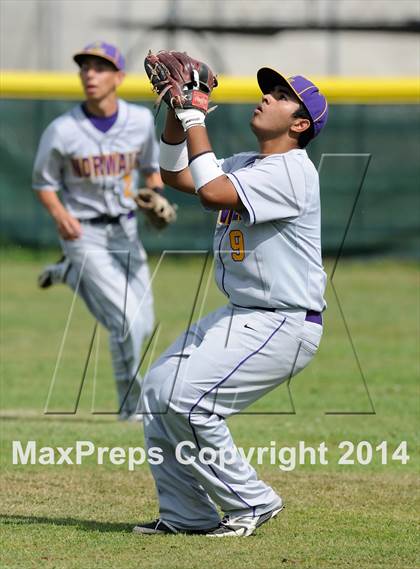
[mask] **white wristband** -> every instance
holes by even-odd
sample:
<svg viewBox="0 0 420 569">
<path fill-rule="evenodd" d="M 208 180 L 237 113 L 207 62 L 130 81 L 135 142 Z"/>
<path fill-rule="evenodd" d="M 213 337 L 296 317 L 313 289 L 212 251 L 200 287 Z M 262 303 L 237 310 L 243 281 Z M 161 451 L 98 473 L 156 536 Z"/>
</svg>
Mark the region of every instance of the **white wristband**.
<svg viewBox="0 0 420 569">
<path fill-rule="evenodd" d="M 168 144 L 161 140 L 160 143 L 160 153 L 159 164 L 162 169 L 173 172 L 178 172 L 188 167 L 188 153 L 186 140 L 178 144 Z"/>
<path fill-rule="evenodd" d="M 185 132 L 190 128 L 194 126 L 205 126 L 205 113 L 195 108 L 190 108 L 186 109 L 180 108 L 175 108 L 175 112 L 176 116 L 180 121 Z"/>
<path fill-rule="evenodd" d="M 204 154 L 200 155 L 192 160 L 190 164 L 190 171 L 193 178 L 196 193 L 206 184 L 215 179 L 223 175 L 224 173 L 217 161 L 215 154 L 212 152 L 207 152 Z"/>
</svg>

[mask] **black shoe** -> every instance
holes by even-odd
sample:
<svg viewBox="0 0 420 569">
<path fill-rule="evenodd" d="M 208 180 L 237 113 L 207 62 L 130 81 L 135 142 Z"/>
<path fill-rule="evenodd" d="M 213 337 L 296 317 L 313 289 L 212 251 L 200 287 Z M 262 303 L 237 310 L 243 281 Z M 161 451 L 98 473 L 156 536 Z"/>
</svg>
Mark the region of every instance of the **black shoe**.
<svg viewBox="0 0 420 569">
<path fill-rule="evenodd" d="M 46 266 L 42 271 L 38 277 L 37 281 L 40 288 L 48 288 L 55 284 L 64 283 L 70 268 L 70 261 L 63 255 L 56 263 Z"/>
<path fill-rule="evenodd" d="M 152 522 L 141 524 L 134 527 L 132 531 L 137 534 L 155 535 L 158 534 L 179 534 L 202 535 L 207 535 L 209 532 L 214 531 L 215 528 L 210 528 L 205 530 L 193 529 L 187 529 L 177 528 L 168 523 L 160 519 L 157 519 Z"/>
<path fill-rule="evenodd" d="M 176 534 L 180 532 L 174 527 L 160 519 L 155 520 L 155 521 L 138 525 L 133 528 L 133 533 L 142 534 Z"/>
</svg>

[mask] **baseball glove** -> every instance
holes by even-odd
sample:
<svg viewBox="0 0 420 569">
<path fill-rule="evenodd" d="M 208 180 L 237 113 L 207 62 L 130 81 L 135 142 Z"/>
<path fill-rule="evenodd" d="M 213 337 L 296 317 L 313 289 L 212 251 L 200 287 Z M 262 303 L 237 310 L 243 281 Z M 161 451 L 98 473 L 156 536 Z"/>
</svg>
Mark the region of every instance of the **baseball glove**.
<svg viewBox="0 0 420 569">
<path fill-rule="evenodd" d="M 163 196 L 154 190 L 147 188 L 138 189 L 138 192 L 134 199 L 134 200 L 139 208 L 144 214 L 151 225 L 160 230 L 165 228 L 168 225 L 176 221 L 177 216 L 176 209 L 177 209 L 176 205 L 172 204 Z"/>
<path fill-rule="evenodd" d="M 145 59 L 145 69 L 153 88 L 158 95 L 157 106 L 162 100 L 171 108 L 197 108 L 206 114 L 208 110 L 209 97 L 212 91 L 218 84 L 216 77 L 210 68 L 205 64 L 189 56 L 186 52 L 166 51 L 160 51 L 155 55 L 150 50 Z"/>
</svg>

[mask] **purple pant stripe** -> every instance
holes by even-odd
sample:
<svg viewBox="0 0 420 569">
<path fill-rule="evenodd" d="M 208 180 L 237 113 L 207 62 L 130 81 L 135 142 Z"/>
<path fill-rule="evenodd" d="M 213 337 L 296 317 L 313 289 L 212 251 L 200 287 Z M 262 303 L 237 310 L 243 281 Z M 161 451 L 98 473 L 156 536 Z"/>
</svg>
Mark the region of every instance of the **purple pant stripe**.
<svg viewBox="0 0 420 569">
<path fill-rule="evenodd" d="M 238 363 L 232 371 L 215 385 L 202 395 L 200 397 L 196 403 L 191 408 L 188 416 L 188 420 L 194 436 L 197 447 L 200 451 L 201 449 L 195 429 L 191 421 L 191 416 L 194 410 L 204 398 L 216 389 L 217 389 L 224 383 L 246 362 L 252 357 L 261 351 L 281 328 L 286 320 L 285 316 L 280 324 L 270 335 L 261 346 Z M 253 516 L 255 516 L 255 511 L 256 507 L 249 504 L 226 482 L 221 478 L 218 475 L 214 468 L 210 465 L 208 465 L 214 476 L 218 479 L 249 508 L 253 509 Z"/>
</svg>

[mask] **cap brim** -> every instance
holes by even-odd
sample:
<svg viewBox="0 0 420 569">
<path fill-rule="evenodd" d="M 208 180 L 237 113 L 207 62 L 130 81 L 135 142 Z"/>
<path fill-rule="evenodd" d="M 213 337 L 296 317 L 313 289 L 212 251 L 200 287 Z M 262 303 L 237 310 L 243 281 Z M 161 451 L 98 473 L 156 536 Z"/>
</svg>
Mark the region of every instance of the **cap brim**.
<svg viewBox="0 0 420 569">
<path fill-rule="evenodd" d="M 282 75 L 277 71 L 268 67 L 264 67 L 259 69 L 257 73 L 257 78 L 259 86 L 261 90 L 264 94 L 271 92 L 276 85 L 282 85 L 288 87 L 296 96 L 303 104 L 303 101 L 298 92 L 294 88 L 287 78 Z"/>
<path fill-rule="evenodd" d="M 122 70 L 118 68 L 113 59 L 107 56 L 96 53 L 92 51 L 83 51 L 75 54 L 74 53 L 73 59 L 79 66 L 80 67 L 84 59 L 89 56 L 97 57 L 98 58 L 107 61 L 112 64 L 117 71 L 121 71 Z"/>
</svg>

